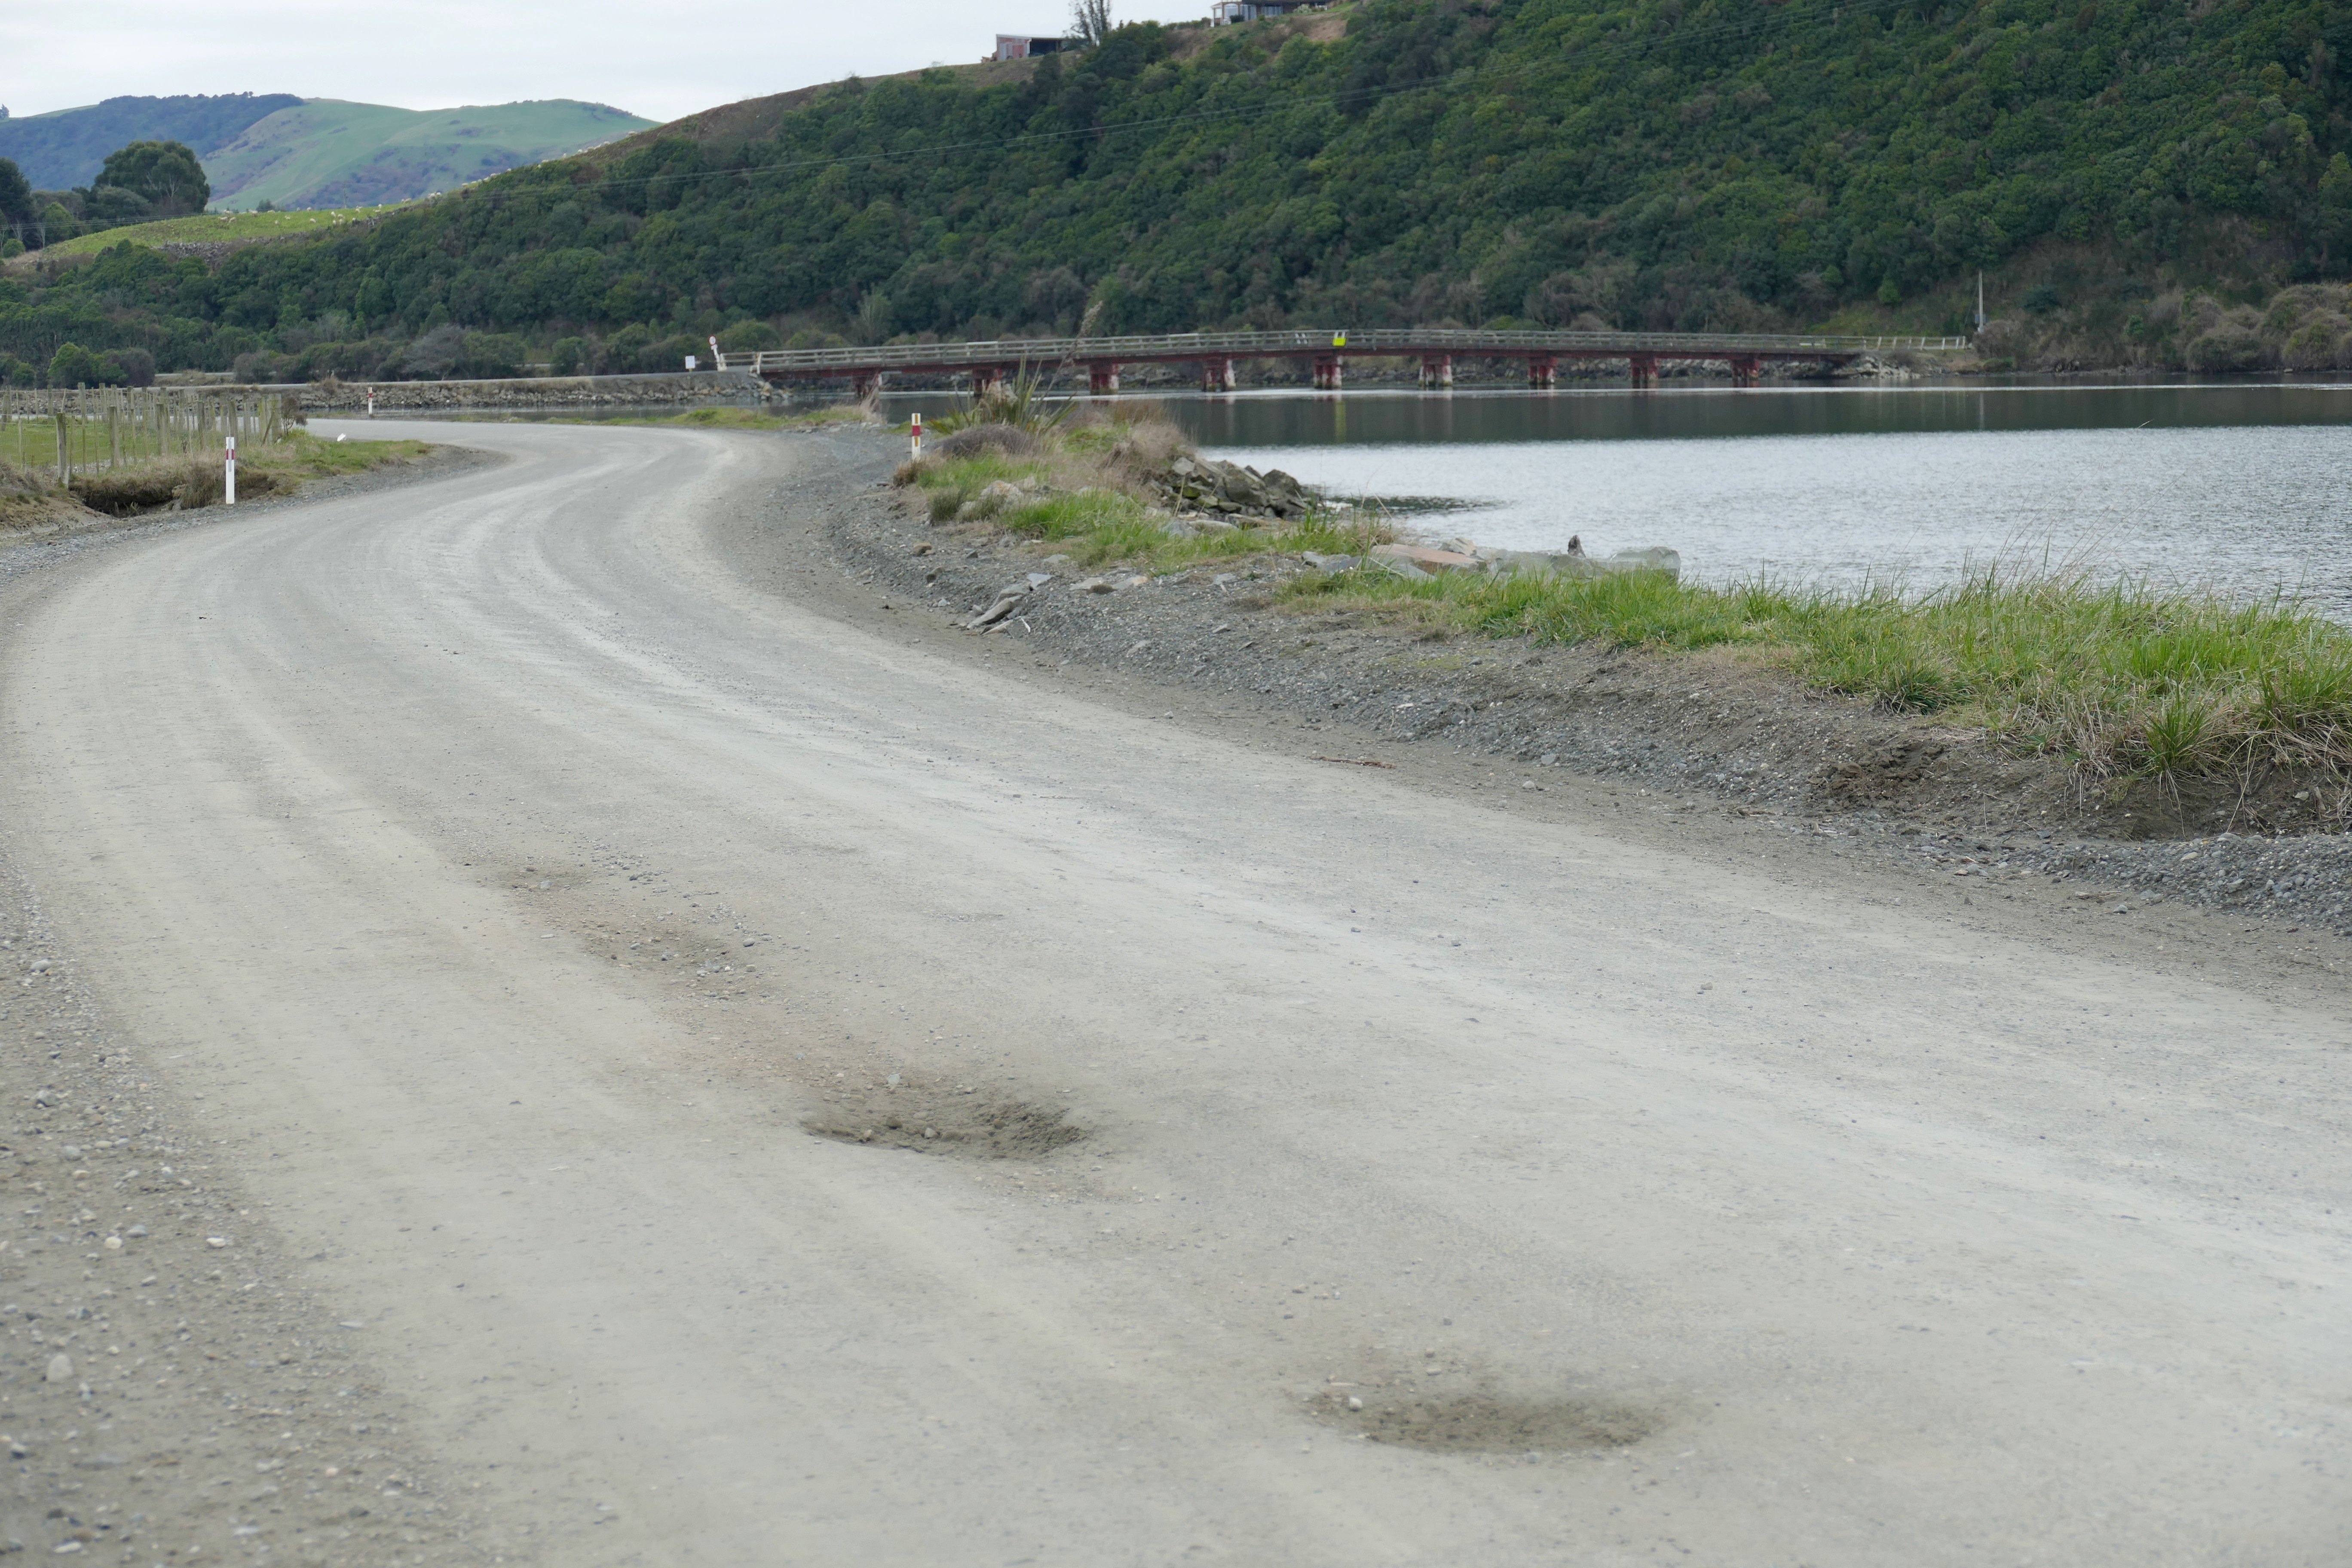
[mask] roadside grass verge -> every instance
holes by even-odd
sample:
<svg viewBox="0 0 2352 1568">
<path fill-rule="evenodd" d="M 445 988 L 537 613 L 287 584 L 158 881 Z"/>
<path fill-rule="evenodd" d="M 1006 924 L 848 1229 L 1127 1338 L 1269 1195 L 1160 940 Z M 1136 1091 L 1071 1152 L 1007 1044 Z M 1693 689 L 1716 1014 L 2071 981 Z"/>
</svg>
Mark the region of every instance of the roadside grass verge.
<svg viewBox="0 0 2352 1568">
<path fill-rule="evenodd" d="M 269 445 L 239 452 L 238 483 L 241 500 L 291 491 L 309 480 L 362 472 L 389 464 L 415 461 L 430 452 L 427 443 L 411 440 L 334 442 L 296 430 Z M 69 487 L 72 498 L 94 510 L 115 516 L 129 516 L 177 504 L 184 510 L 214 505 L 224 500 L 223 465 L 216 454 L 207 456 L 166 458 L 76 475 Z"/>
<path fill-rule="evenodd" d="M 1342 521 L 1322 511 L 1269 527 L 1206 531 L 1186 536 L 1168 531 L 1169 515 L 1153 505 L 1149 482 L 1192 447 L 1181 432 L 1154 405 L 1129 404 L 1106 411 L 1089 410 L 1067 423 L 1036 420 L 1028 425 L 961 419 L 933 456 L 900 466 L 895 482 L 921 491 L 932 522 L 979 524 L 1051 545 L 1083 567 L 1121 565 L 1143 572 L 1159 573 L 1268 552 L 1360 553 L 1392 536 L 1387 527 L 1367 521 Z M 1018 396 L 1007 396 L 1002 406 L 1018 414 Z"/>
<path fill-rule="evenodd" d="M 1718 589 L 1682 584 L 1661 573 L 1590 579 L 1447 574 L 1424 583 L 1368 570 L 1292 580 L 1283 592 L 1291 605 L 1347 606 L 1496 637 L 1686 652 L 1729 647 L 1821 689 L 1867 698 L 1888 709 L 1979 729 L 2015 752 L 2061 756 L 2094 781 L 2242 774 L 2263 767 L 2352 773 L 2352 633 L 2281 597 L 2252 604 L 2069 574 L 1979 573 L 1949 588 L 1923 595 L 1798 590 L 1761 581 Z"/>
</svg>

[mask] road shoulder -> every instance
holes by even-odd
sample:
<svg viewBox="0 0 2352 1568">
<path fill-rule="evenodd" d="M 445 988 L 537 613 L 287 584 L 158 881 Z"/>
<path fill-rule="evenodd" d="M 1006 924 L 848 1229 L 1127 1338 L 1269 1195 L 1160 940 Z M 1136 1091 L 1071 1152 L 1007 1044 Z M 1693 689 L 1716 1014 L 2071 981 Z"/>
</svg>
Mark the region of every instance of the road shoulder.
<svg viewBox="0 0 2352 1568">
<path fill-rule="evenodd" d="M 706 519 L 709 546 L 752 584 L 853 625 L 952 658 L 1249 746 L 1316 759 L 1381 786 L 1419 790 L 1438 813 L 1453 803 L 1502 807 L 1527 819 L 1586 822 L 1662 852 L 1738 860 L 1776 875 L 1822 879 L 1856 903 L 1925 904 L 1962 921 L 2016 928 L 2057 953 L 2137 961 L 2341 997 L 2347 988 L 2352 838 L 2336 835 L 2135 841 L 2041 827 L 2032 821 L 1963 821 L 1969 781 L 1944 794 L 1932 819 L 1872 792 L 1832 789 L 1845 761 L 1879 756 L 1911 732 L 1842 699 L 1799 703 L 1755 680 L 1720 680 L 1708 660 L 1657 661 L 1612 688 L 1604 681 L 1624 657 L 1461 638 L 1438 647 L 1377 622 L 1323 628 L 1277 605 L 1272 589 L 1304 563 L 1260 560 L 1192 571 L 1102 594 L 1083 589 L 1089 574 L 1024 544 L 933 527 L 889 488 L 898 440 L 867 429 L 783 437 L 810 443 L 818 459 L 761 505 Z M 1034 574 L 1051 574 L 992 633 L 966 630 L 974 611 Z"/>
</svg>

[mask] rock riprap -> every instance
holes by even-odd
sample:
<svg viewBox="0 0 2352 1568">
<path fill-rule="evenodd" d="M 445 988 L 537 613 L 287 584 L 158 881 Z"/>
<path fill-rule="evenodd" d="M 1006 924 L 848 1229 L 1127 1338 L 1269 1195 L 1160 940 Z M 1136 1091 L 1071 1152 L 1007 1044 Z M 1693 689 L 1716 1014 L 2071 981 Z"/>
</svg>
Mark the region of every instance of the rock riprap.
<svg viewBox="0 0 2352 1568">
<path fill-rule="evenodd" d="M 1242 520 L 1294 521 L 1307 516 L 1312 498 L 1299 481 L 1277 468 L 1262 473 L 1253 468 L 1200 457 L 1179 456 L 1155 485 L 1168 504 L 1180 514 L 1188 511 L 1219 514 Z"/>
</svg>

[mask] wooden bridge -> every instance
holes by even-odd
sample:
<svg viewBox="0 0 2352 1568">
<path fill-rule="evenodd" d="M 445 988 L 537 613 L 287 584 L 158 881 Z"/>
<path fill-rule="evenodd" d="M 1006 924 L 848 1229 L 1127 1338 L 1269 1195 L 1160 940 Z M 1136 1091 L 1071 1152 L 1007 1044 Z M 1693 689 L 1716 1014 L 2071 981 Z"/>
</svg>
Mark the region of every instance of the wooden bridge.
<svg viewBox="0 0 2352 1568">
<path fill-rule="evenodd" d="M 751 373 L 774 383 L 849 378 L 864 392 L 879 390 L 887 374 L 969 374 L 975 394 L 999 384 L 1023 363 L 1050 372 L 1083 366 L 1092 394 L 1115 394 L 1123 364 L 1193 363 L 1203 392 L 1234 391 L 1236 361 L 1276 359 L 1309 361 L 1315 389 L 1338 391 L 1347 358 L 1419 358 L 1423 386 L 1451 387 L 1455 358 L 1521 360 L 1530 388 L 1554 387 L 1560 361 L 1623 361 L 1633 386 L 1655 386 L 1663 364 L 1717 363 L 1727 365 L 1735 385 L 1754 386 L 1761 365 L 1771 361 L 1837 367 L 1869 353 L 1897 351 L 1936 353 L 1965 349 L 1965 337 L 1927 337 L 1391 329 L 1365 331 L 1304 331 L 1208 332 L 1070 339 L 1015 340 L 722 354 L 719 368 Z"/>
</svg>

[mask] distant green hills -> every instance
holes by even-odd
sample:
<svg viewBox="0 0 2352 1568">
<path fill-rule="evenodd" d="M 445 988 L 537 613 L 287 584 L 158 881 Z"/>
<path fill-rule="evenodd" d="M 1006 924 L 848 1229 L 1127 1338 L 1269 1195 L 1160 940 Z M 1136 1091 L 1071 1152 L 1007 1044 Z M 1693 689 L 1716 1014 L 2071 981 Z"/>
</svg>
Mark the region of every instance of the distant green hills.
<svg viewBox="0 0 2352 1568">
<path fill-rule="evenodd" d="M 604 105 L 561 100 L 422 111 L 329 100 L 315 100 L 282 107 L 200 154 L 214 188 L 215 207 L 249 211 L 265 201 L 285 208 L 320 209 L 377 205 L 451 189 L 511 169 L 587 150 L 647 128 L 656 122 Z"/>
<path fill-rule="evenodd" d="M 14 161 L 35 189 L 61 190 L 90 184 L 109 154 L 137 140 L 177 142 L 201 153 L 236 139 L 256 122 L 280 110 L 300 106 L 304 100 L 295 95 L 243 93 L 215 96 L 117 97 L 97 104 L 27 117 L 0 119 L 0 156 Z"/>
<path fill-rule="evenodd" d="M 65 190 L 90 184 L 109 153 L 137 140 L 177 141 L 197 151 L 212 186 L 214 206 L 249 211 L 266 201 L 280 208 L 320 209 L 379 205 L 445 191 L 499 173 L 602 145 L 656 123 L 609 106 L 562 100 L 425 110 L 274 94 L 114 98 L 96 105 L 18 119 L 0 119 L 0 157 L 12 158 L 37 189 Z"/>
</svg>

